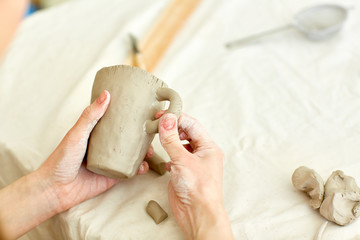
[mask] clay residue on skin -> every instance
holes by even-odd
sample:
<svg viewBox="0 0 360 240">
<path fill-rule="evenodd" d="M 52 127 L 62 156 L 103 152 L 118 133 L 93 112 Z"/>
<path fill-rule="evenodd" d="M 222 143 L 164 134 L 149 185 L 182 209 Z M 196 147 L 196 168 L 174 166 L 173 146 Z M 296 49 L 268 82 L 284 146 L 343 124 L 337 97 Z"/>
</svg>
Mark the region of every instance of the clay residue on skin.
<svg viewBox="0 0 360 240">
<path fill-rule="evenodd" d="M 77 163 L 79 164 L 74 164 L 73 158 L 74 159 L 83 158 L 85 154 L 87 146 L 89 136 L 92 130 L 96 124 L 97 124 L 98 120 L 95 120 L 90 123 L 81 135 L 80 139 L 77 143 L 73 145 L 72 143 L 64 148 L 64 152 L 58 153 L 59 154 L 63 154 L 64 159 L 58 163 L 57 164 L 55 170 L 55 174 L 58 178 L 59 181 L 66 181 L 70 178 L 68 177 L 72 177 L 76 176 L 81 164 L 81 162 Z"/>
<path fill-rule="evenodd" d="M 190 205 L 191 203 L 189 193 L 190 195 L 190 189 L 194 188 L 193 187 L 193 183 L 189 181 L 184 177 L 180 175 L 176 169 L 177 168 L 173 166 L 172 165 L 170 174 L 172 175 L 171 181 L 173 185 L 173 187 L 182 202 L 187 205 Z"/>
<path fill-rule="evenodd" d="M 89 135 L 97 123 L 99 119 L 98 119 L 96 120 L 95 120 L 91 123 L 88 125 L 87 131 L 87 135 Z"/>
<path fill-rule="evenodd" d="M 79 169 L 79 165 L 74 164 L 70 163 L 67 161 L 61 161 L 60 163 L 56 165 L 55 174 L 57 176 L 57 180 L 58 180 L 61 182 L 68 181 L 70 177 L 75 178 L 76 175 Z"/>
<path fill-rule="evenodd" d="M 198 122 L 185 114 L 180 115 L 179 124 L 179 133 L 182 140 L 186 140 L 184 139 L 185 135 L 189 141 L 191 146 L 195 151 L 194 153 L 200 151 L 202 148 L 202 146 L 208 146 L 213 144 L 210 144 L 210 139 L 211 139 L 209 135 L 198 123 Z M 201 141 L 197 140 L 201 138 Z"/>
<path fill-rule="evenodd" d="M 190 135 L 194 137 L 196 140 L 196 136 L 201 135 L 200 128 L 198 128 L 194 127 L 195 121 L 191 120 L 188 116 L 183 115 L 179 118 L 181 118 L 181 127 L 185 133 L 190 133 L 187 135 Z"/>
</svg>

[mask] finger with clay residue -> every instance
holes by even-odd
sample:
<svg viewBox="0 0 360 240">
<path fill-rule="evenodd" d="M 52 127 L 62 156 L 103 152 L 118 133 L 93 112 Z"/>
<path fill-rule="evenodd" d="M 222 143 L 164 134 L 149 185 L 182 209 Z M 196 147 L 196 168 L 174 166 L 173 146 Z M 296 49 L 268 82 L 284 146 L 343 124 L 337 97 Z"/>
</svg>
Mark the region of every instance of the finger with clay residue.
<svg viewBox="0 0 360 240">
<path fill-rule="evenodd" d="M 179 132 L 179 136 L 180 140 L 186 140 L 191 141 L 191 140 L 184 130 L 183 129 L 179 127 L 178 132 Z M 162 111 L 158 111 L 155 116 L 156 119 L 160 118 L 165 112 L 165 110 L 160 110 Z"/>
<path fill-rule="evenodd" d="M 187 139 L 190 143 L 192 147 L 195 151 L 199 150 L 205 147 L 212 146 L 214 145 L 210 137 L 206 131 L 200 124 L 196 119 L 194 119 L 188 115 L 183 113 L 180 117 L 179 120 L 179 126 L 180 132 L 185 132 L 188 137 Z"/>
</svg>

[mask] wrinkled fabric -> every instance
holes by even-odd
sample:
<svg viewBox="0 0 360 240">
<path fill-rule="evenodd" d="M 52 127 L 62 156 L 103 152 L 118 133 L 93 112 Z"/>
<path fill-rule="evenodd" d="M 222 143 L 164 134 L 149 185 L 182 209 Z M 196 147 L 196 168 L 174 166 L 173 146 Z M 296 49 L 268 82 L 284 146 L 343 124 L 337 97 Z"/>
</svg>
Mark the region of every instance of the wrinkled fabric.
<svg viewBox="0 0 360 240">
<path fill-rule="evenodd" d="M 325 220 L 309 206 L 307 197 L 291 185 L 291 174 L 301 164 L 314 169 L 326 180 L 333 170 L 338 169 L 360 181 L 360 44 L 360 5 L 356 0 L 332 1 L 347 6 L 355 6 L 340 33 L 332 38 L 322 42 L 311 42 L 294 30 L 278 33 L 233 50 L 228 50 L 223 46 L 226 42 L 289 23 L 296 12 L 307 6 L 322 2 L 315 0 L 294 1 L 244 0 L 206 0 L 200 5 L 173 42 L 154 73 L 180 94 L 184 103 L 184 111 L 198 119 L 224 151 L 226 158 L 224 164 L 224 200 L 236 239 L 274 240 L 285 239 L 312 239 Z M 103 67 L 124 63 L 131 50 L 128 33 L 132 33 L 141 39 L 169 0 L 120 0 L 79 0 L 68 2 L 33 15 L 24 21 L 0 66 L 0 187 L 4 187 L 24 175 L 36 169 L 44 162 L 89 103 L 92 84 L 97 70 Z M 184 235 L 179 228 L 171 211 L 167 197 L 168 174 L 161 176 L 150 173 L 121 182 L 105 193 L 50 219 L 20 239 L 184 239 Z M 350 240 L 360 239 L 360 219 L 345 227 L 329 224 L 322 239 L 331 240 L 339 239 Z M 150 199 L 157 200 L 170 217 L 157 226 L 144 210 Z M 154 147 L 164 158 L 168 158 L 156 137 Z"/>
</svg>

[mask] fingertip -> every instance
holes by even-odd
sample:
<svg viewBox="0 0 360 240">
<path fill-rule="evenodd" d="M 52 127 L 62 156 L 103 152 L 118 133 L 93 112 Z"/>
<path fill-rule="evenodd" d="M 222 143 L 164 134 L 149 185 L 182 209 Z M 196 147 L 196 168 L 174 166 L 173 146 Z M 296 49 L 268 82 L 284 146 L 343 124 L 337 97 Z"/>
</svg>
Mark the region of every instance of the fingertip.
<svg viewBox="0 0 360 240">
<path fill-rule="evenodd" d="M 121 181 L 122 180 L 118 179 L 107 177 L 107 178 L 109 182 L 110 186 L 114 186 L 115 185 Z"/>
<path fill-rule="evenodd" d="M 155 116 L 156 119 L 158 119 L 164 114 L 166 110 L 160 110 L 162 111 L 158 111 Z"/>
<path fill-rule="evenodd" d="M 110 100 L 110 93 L 105 89 L 96 100 L 91 104 L 86 107 L 77 121 L 73 127 L 69 131 L 67 135 L 66 141 L 73 141 L 78 142 L 85 146 L 87 145 L 82 143 L 84 142 L 86 143 L 89 136 L 91 132 L 99 120 L 105 113 L 109 104 Z"/>
<path fill-rule="evenodd" d="M 163 115 L 160 119 L 159 128 L 159 137 L 161 144 L 172 160 L 177 159 L 178 159 L 186 152 L 183 147 L 180 140 L 178 130 L 177 123 L 177 119 L 176 115 L 169 113 Z"/>
<path fill-rule="evenodd" d="M 107 97 L 106 100 L 105 104 L 109 105 L 107 104 L 109 104 L 111 99 L 111 95 L 110 92 L 109 92 L 106 90 L 104 90 Z"/>
<path fill-rule="evenodd" d="M 187 134 L 184 132 L 182 132 L 179 134 L 180 140 L 187 140 L 189 138 Z"/>
<path fill-rule="evenodd" d="M 103 105 L 109 102 L 110 97 L 110 93 L 106 90 L 104 90 L 96 100 L 95 102 L 99 105 Z"/>
<path fill-rule="evenodd" d="M 161 128 L 166 131 L 169 131 L 174 130 L 177 124 L 177 119 L 176 115 L 175 115 L 171 113 L 165 113 L 160 119 L 160 128 Z"/>
<path fill-rule="evenodd" d="M 213 142 L 211 138 L 203 126 L 200 124 L 198 120 L 185 114 L 181 114 L 183 115 L 180 117 L 178 125 L 181 132 L 184 132 L 187 136 L 186 140 L 193 143 L 194 147 L 198 150 L 198 147 L 204 146 L 213 145 Z M 182 137 L 186 137 L 184 136 L 179 136 Z"/>
<path fill-rule="evenodd" d="M 105 113 L 109 105 L 111 96 L 110 97 L 110 93 L 106 90 L 104 90 L 100 95 L 94 102 L 91 106 L 90 104 L 90 109 L 92 110 L 96 121 L 98 121 Z"/>
<path fill-rule="evenodd" d="M 171 167 L 172 163 L 171 162 L 167 162 L 165 165 L 165 169 L 169 172 L 171 171 Z"/>
<path fill-rule="evenodd" d="M 149 169 L 149 166 L 147 162 L 145 161 L 143 161 L 140 166 L 137 173 L 138 175 L 142 175 L 147 173 Z"/>
<path fill-rule="evenodd" d="M 152 145 L 151 144 L 146 154 L 146 158 L 149 158 L 153 157 L 154 153 L 154 149 Z"/>
</svg>

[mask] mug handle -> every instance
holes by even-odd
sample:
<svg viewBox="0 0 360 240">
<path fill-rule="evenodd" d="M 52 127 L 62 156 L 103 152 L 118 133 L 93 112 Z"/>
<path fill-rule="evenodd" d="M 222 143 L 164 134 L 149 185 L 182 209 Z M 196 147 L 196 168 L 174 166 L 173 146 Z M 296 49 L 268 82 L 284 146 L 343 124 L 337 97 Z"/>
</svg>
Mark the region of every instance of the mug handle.
<svg viewBox="0 0 360 240">
<path fill-rule="evenodd" d="M 164 114 L 167 113 L 172 113 L 176 115 L 178 119 L 182 111 L 182 101 L 178 93 L 175 91 L 169 88 L 158 88 L 156 92 L 158 102 L 159 101 L 170 101 L 170 103 L 169 107 Z M 158 133 L 158 125 L 160 120 L 158 119 L 152 121 L 150 120 L 146 121 L 145 128 L 147 134 L 151 134 Z"/>
</svg>

